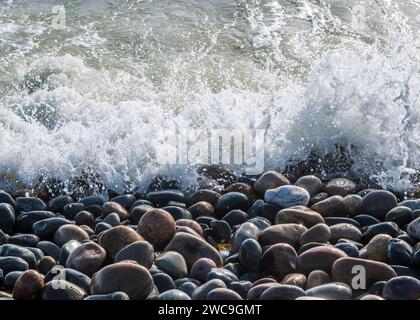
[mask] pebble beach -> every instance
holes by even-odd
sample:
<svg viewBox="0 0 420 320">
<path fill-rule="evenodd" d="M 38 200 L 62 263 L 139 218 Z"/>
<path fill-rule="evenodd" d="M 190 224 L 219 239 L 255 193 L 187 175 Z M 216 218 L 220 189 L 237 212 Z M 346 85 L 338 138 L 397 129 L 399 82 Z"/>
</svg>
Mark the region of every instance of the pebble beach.
<svg viewBox="0 0 420 320">
<path fill-rule="evenodd" d="M 257 178 L 238 177 L 219 167 L 227 183 L 204 186 L 188 194 L 176 189 L 166 189 L 160 184 L 151 185 L 148 192 L 120 194 L 108 199 L 93 195 L 75 199 L 67 195 L 56 196 L 47 199 L 35 190 L 18 190 L 12 193 L 0 192 L 0 299 L 7 300 L 213 300 L 420 300 L 420 199 L 398 199 L 391 191 L 376 189 L 361 189 L 351 180 L 339 177 L 326 182 L 313 175 L 305 175 L 292 182 L 278 171 L 267 171 Z"/>
</svg>

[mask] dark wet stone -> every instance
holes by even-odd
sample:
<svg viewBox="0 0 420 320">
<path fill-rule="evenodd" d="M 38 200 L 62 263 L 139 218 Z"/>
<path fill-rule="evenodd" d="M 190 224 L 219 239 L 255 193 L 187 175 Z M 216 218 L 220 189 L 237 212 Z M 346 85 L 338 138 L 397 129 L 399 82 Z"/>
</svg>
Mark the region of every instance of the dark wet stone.
<svg viewBox="0 0 420 320">
<path fill-rule="evenodd" d="M 264 291 L 260 297 L 260 300 L 295 300 L 297 297 L 306 296 L 306 295 L 305 291 L 301 288 L 296 286 L 290 285 L 284 285 L 280 284 L 280 285 L 269 288 L 265 291 Z"/>
<path fill-rule="evenodd" d="M 210 225 L 211 229 L 209 229 L 210 233 L 211 236 L 218 240 L 226 240 L 230 239 L 232 231 L 231 228 L 227 222 L 222 220 L 215 220 L 210 223 Z"/>
<path fill-rule="evenodd" d="M 344 252 L 333 247 L 324 246 L 322 247 L 315 247 L 310 249 L 306 251 L 300 255 L 297 261 L 297 271 L 303 273 L 307 276 L 311 271 L 316 270 L 322 270 L 329 273 L 334 262 L 339 259 L 347 256 Z"/>
<path fill-rule="evenodd" d="M 15 212 L 12 205 L 11 205 L 7 203 L 0 203 L 0 230 L 1 230 L 7 233 L 11 231 L 15 223 Z"/>
<path fill-rule="evenodd" d="M 225 264 L 223 268 L 231 272 L 236 276 L 238 277 L 240 273 L 241 273 L 244 271 L 240 264 L 239 265 L 239 261 L 233 262 L 227 262 L 227 259 L 225 259 Z M 237 255 L 239 256 L 238 253 Z"/>
<path fill-rule="evenodd" d="M 296 268 L 296 264 L 298 257 L 296 252 L 293 247 L 288 244 L 284 243 L 279 243 L 271 246 L 265 251 L 262 257 L 261 269 L 268 274 L 273 275 L 281 279 L 288 274 L 295 272 Z"/>
<path fill-rule="evenodd" d="M 137 228 L 137 232 L 140 234 L 157 249 L 164 247 L 171 240 L 175 233 L 176 229 L 176 225 L 175 221 L 169 213 L 164 210 L 160 209 L 151 209 L 143 215 L 138 224 Z"/>
<path fill-rule="evenodd" d="M 201 201 L 205 201 L 209 203 L 214 206 L 216 205 L 217 201 L 220 196 L 220 194 L 214 191 L 205 189 L 204 189 L 196 191 L 187 201 L 188 206 L 190 206 L 196 203 Z"/>
<path fill-rule="evenodd" d="M 208 226 L 210 226 L 211 222 L 218 220 L 215 217 L 211 216 L 201 216 L 197 218 L 196 217 L 195 221 L 200 224 L 204 224 Z"/>
<path fill-rule="evenodd" d="M 260 265 L 262 257 L 262 249 L 260 245 L 256 240 L 252 239 L 246 239 L 242 244 L 239 251 L 239 262 L 246 270 L 255 272 L 259 270 Z"/>
<path fill-rule="evenodd" d="M 340 283 L 328 283 L 306 290 L 306 294 L 309 296 L 313 296 L 318 297 L 329 300 L 347 300 L 351 299 L 352 295 L 352 289 L 348 285 Z"/>
<path fill-rule="evenodd" d="M 110 214 L 113 213 L 117 213 L 119 216 L 121 221 L 124 221 L 128 219 L 130 215 L 126 209 L 118 203 L 110 201 L 109 202 L 105 202 L 102 207 L 102 214 L 103 218 L 104 218 Z"/>
<path fill-rule="evenodd" d="M 341 282 L 351 285 L 353 279 L 355 275 L 352 271 L 355 266 L 361 266 L 365 268 L 366 272 L 366 285 L 369 286 L 378 281 L 386 281 L 396 276 L 395 271 L 389 266 L 387 264 L 375 261 L 361 259 L 345 257 L 335 261 L 331 269 L 332 277 L 334 281 Z"/>
<path fill-rule="evenodd" d="M 198 281 L 205 282 L 207 279 L 207 275 L 210 271 L 213 268 L 217 267 L 214 261 L 210 259 L 206 258 L 198 258 L 192 266 L 190 272 L 190 276 L 195 279 L 200 280 Z"/>
<path fill-rule="evenodd" d="M 77 214 L 85 209 L 85 205 L 81 203 L 70 203 L 68 204 L 67 204 L 63 207 L 62 212 L 66 219 L 74 219 L 74 218 Z"/>
<path fill-rule="evenodd" d="M 315 270 L 311 272 L 310 272 L 308 276 L 307 275 L 306 289 L 309 289 L 323 285 L 331 282 L 332 280 L 329 274 L 326 272 L 322 270 Z"/>
<path fill-rule="evenodd" d="M 330 228 L 325 224 L 324 223 L 320 223 L 315 225 L 306 231 L 302 234 L 299 241 L 301 246 L 302 245 L 312 242 L 326 243 L 330 240 L 331 234 Z"/>
<path fill-rule="evenodd" d="M 44 277 L 35 270 L 28 270 L 23 272 L 16 281 L 14 285 L 13 294 L 13 298 L 16 300 L 31 300 L 40 292 L 44 285 Z"/>
<path fill-rule="evenodd" d="M 111 213 L 104 218 L 103 222 L 108 224 L 112 226 L 113 227 L 117 226 L 121 224 L 121 221 L 119 215 L 116 213 Z"/>
<path fill-rule="evenodd" d="M 90 276 L 91 275 L 100 269 L 104 262 L 106 257 L 106 251 L 100 246 L 93 242 L 87 242 L 83 243 L 72 251 L 66 261 L 66 267 L 74 269 Z"/>
<path fill-rule="evenodd" d="M 207 281 L 214 280 L 212 279 L 217 279 L 221 280 L 227 285 L 230 283 L 234 281 L 239 281 L 239 280 L 236 275 L 232 272 L 224 268 L 212 268 L 207 275 Z"/>
<path fill-rule="evenodd" d="M 78 226 L 71 224 L 65 224 L 67 225 L 63 225 L 57 229 L 54 235 L 54 241 L 57 245 L 61 246 L 68 242 L 72 240 L 75 240 L 81 242 L 89 239 L 89 237 L 88 233 Z"/>
<path fill-rule="evenodd" d="M 417 218 L 411 222 L 410 223 L 407 227 L 407 233 L 412 237 L 418 240 L 420 240 L 420 217 L 418 218 Z"/>
<path fill-rule="evenodd" d="M 359 223 L 360 227 L 368 226 L 376 224 L 381 222 L 381 221 L 369 215 L 363 214 L 359 214 L 361 215 L 354 216 L 353 219 Z"/>
<path fill-rule="evenodd" d="M 413 266 L 417 268 L 420 268 L 420 250 L 417 250 L 413 255 Z"/>
<path fill-rule="evenodd" d="M 396 272 L 397 276 L 408 276 L 413 277 L 419 280 L 420 280 L 420 270 L 416 268 L 406 267 L 408 266 L 395 265 L 391 265 L 392 269 Z"/>
<path fill-rule="evenodd" d="M 249 218 L 246 212 L 245 212 L 241 210 L 232 210 L 221 219 L 225 221 L 232 227 L 236 225 L 239 225 L 247 221 Z"/>
<path fill-rule="evenodd" d="M 305 288 L 306 282 L 306 277 L 304 274 L 296 273 L 291 273 L 287 275 L 282 279 L 281 284 L 291 285 L 299 287 L 303 289 Z"/>
<path fill-rule="evenodd" d="M 3 272 L 3 275 L 6 276 L 9 272 L 16 271 L 25 271 L 30 268 L 29 267 L 28 263 L 24 260 L 22 258 L 11 256 L 7 256 L 9 257 L 0 257 L 0 268 Z"/>
<path fill-rule="evenodd" d="M 360 228 L 360 224 L 356 221 L 354 219 L 345 217 L 325 217 L 325 224 L 326 224 L 331 227 L 336 225 L 339 224 L 350 224 L 354 226 L 355 227 Z"/>
<path fill-rule="evenodd" d="M 242 298 L 239 294 L 232 290 L 224 288 L 216 288 L 218 289 L 214 289 L 208 293 L 206 300 L 222 300 L 226 301 L 235 300 L 242 300 Z"/>
<path fill-rule="evenodd" d="M 92 283 L 91 288 L 92 294 L 105 294 L 118 291 L 121 291 L 127 294 L 130 298 L 135 300 L 140 299 L 145 299 L 153 291 L 153 278 L 147 269 L 140 265 L 128 262 L 119 262 L 107 266 L 96 272 L 92 279 Z"/>
<path fill-rule="evenodd" d="M 112 229 L 112 226 L 104 222 L 100 222 L 95 225 L 95 233 L 98 234 L 102 233 L 108 230 Z"/>
<path fill-rule="evenodd" d="M 234 235 L 233 244 L 233 246 L 232 250 L 234 251 L 238 251 L 241 245 L 245 240 L 250 238 L 253 239 L 258 240 L 260 233 L 260 231 L 258 227 L 253 223 L 249 222 L 245 222 L 238 228 Z"/>
<path fill-rule="evenodd" d="M 192 215 L 187 209 L 176 206 L 169 206 L 161 208 L 164 210 L 171 214 L 171 215 L 175 221 L 182 219 L 193 219 Z"/>
<path fill-rule="evenodd" d="M 169 251 L 162 254 L 156 258 L 155 263 L 157 267 L 175 279 L 186 277 L 188 275 L 188 271 L 187 266 L 185 260 L 182 255 L 177 252 L 173 251 Z"/>
<path fill-rule="evenodd" d="M 213 247 L 203 240 L 193 235 L 181 232 L 183 233 L 176 233 L 170 242 L 166 247 L 164 251 L 177 251 L 183 256 L 186 261 L 188 266 L 192 266 L 197 259 L 204 257 L 211 259 L 215 262 L 217 266 L 221 266 L 223 262 L 222 258 L 217 250 Z"/>
<path fill-rule="evenodd" d="M 263 231 L 260 236 L 259 241 L 263 246 L 268 245 L 279 243 L 286 243 L 298 249 L 299 245 L 299 240 L 302 234 L 307 231 L 306 227 L 296 224 L 282 224 L 280 225 L 275 225 L 268 228 Z"/>
<path fill-rule="evenodd" d="M 21 246 L 30 247 L 36 247 L 38 242 L 39 242 L 39 238 L 35 235 L 31 234 L 16 234 L 18 235 L 11 236 L 7 239 L 7 243 Z"/>
<path fill-rule="evenodd" d="M 33 233 L 39 237 L 41 239 L 47 239 L 52 238 L 52 237 L 57 230 L 59 228 L 64 225 L 68 224 L 72 224 L 72 222 L 66 219 L 56 217 L 58 218 L 50 218 L 43 220 L 35 222 L 32 227 Z"/>
<path fill-rule="evenodd" d="M 353 181 L 343 178 L 337 178 L 328 182 L 325 188 L 325 191 L 330 195 L 339 195 L 343 197 L 344 197 L 355 192 L 357 188 L 357 186 Z"/>
<path fill-rule="evenodd" d="M 231 192 L 239 192 L 245 194 L 249 200 L 254 201 L 257 197 L 257 195 L 255 191 L 251 185 L 241 182 L 237 182 L 228 186 L 225 191 L 226 193 Z"/>
<path fill-rule="evenodd" d="M 153 207 L 149 205 L 145 204 L 141 205 L 138 205 L 132 208 L 130 212 L 130 221 L 135 224 L 139 224 L 138 223 L 143 215 L 148 211 L 152 209 L 153 209 Z M 179 207 L 175 207 L 181 210 L 185 210 Z"/>
<path fill-rule="evenodd" d="M 185 278 L 180 278 L 175 280 L 175 283 L 177 287 L 178 287 L 184 283 L 188 282 L 192 282 L 193 284 L 197 285 L 197 286 L 201 284 L 201 282 L 199 280 L 191 278 L 192 277 L 183 277 Z"/>
<path fill-rule="evenodd" d="M 262 209 L 264 204 L 264 201 L 261 199 L 259 199 L 255 201 L 247 211 L 248 216 L 251 218 L 253 218 L 261 214 Z"/>
<path fill-rule="evenodd" d="M 276 188 L 285 185 L 289 185 L 290 181 L 285 176 L 278 172 L 274 171 L 267 171 L 261 175 L 256 181 L 254 185 L 254 189 L 258 194 L 263 195 L 267 190 Z"/>
<path fill-rule="evenodd" d="M 99 245 L 106 250 L 107 254 L 110 258 L 115 258 L 116 255 L 120 250 L 128 245 L 137 241 L 144 240 L 138 233 L 131 228 L 126 226 L 118 226 L 104 232 L 99 239 Z"/>
<path fill-rule="evenodd" d="M 92 213 L 95 219 L 102 216 L 102 206 L 97 205 L 94 205 L 90 206 L 86 206 L 84 210 Z"/>
<path fill-rule="evenodd" d="M 371 294 L 378 295 L 382 295 L 383 289 L 387 282 L 388 281 L 379 281 L 374 283 L 368 288 L 367 292 Z"/>
<path fill-rule="evenodd" d="M 163 191 L 157 191 L 149 192 L 146 196 L 146 200 L 148 200 L 158 207 L 162 207 L 166 205 L 167 202 L 172 201 L 180 202 L 185 203 L 186 201 L 184 194 L 181 191 L 177 190 L 165 190 Z"/>
<path fill-rule="evenodd" d="M 12 196 L 8 193 L 2 190 L 0 190 L 0 203 L 5 203 L 9 204 L 13 207 L 17 206 L 16 205 L 15 201 Z"/>
<path fill-rule="evenodd" d="M 55 244 L 51 242 L 47 241 L 40 241 L 39 243 L 38 241 L 37 247 L 42 250 L 45 254 L 52 257 L 56 260 L 60 259 L 59 258 L 60 252 L 61 249 Z"/>
<path fill-rule="evenodd" d="M 310 195 L 313 196 L 321 191 L 322 187 L 322 181 L 317 177 L 313 175 L 308 175 L 306 176 L 301 177 L 296 181 L 295 185 L 303 188 L 307 190 Z"/>
<path fill-rule="evenodd" d="M 361 213 L 362 209 L 362 204 L 363 198 L 358 195 L 354 194 L 350 194 L 350 195 L 345 196 L 343 200 L 344 206 L 347 213 L 350 217 L 353 217 Z"/>
<path fill-rule="evenodd" d="M 48 210 L 49 210 L 56 213 L 64 211 L 63 210 L 64 206 L 65 206 L 74 202 L 74 201 L 70 196 L 62 195 L 64 196 L 59 196 L 54 198 L 49 201 L 48 206 Z M 43 209 L 39 209 L 37 210 L 41 210 Z"/>
<path fill-rule="evenodd" d="M 249 199 L 242 193 L 236 192 L 229 192 L 219 197 L 217 203 L 215 207 L 215 211 L 216 215 L 220 218 L 222 217 L 232 210 L 237 209 L 245 211 L 249 209 L 250 205 Z"/>
<path fill-rule="evenodd" d="M 398 201 L 394 194 L 388 191 L 384 190 L 376 190 L 370 192 L 363 197 L 362 208 L 363 212 L 371 215 L 381 220 L 383 220 L 385 216 L 390 210 L 394 208 L 398 205 Z"/>
<path fill-rule="evenodd" d="M 379 234 L 387 234 L 391 236 L 391 237 L 395 237 L 397 236 L 399 232 L 399 228 L 398 227 L 395 223 L 391 222 L 383 222 L 378 224 L 372 225 L 366 228 L 363 233 L 363 242 L 367 243 L 368 242 L 375 236 Z"/>
<path fill-rule="evenodd" d="M 397 224 L 400 228 L 401 227 L 411 222 L 413 217 L 413 212 L 410 208 L 402 206 L 397 206 L 388 212 L 385 217 L 385 221 L 393 222 Z"/>
<path fill-rule="evenodd" d="M 271 223 L 274 223 L 277 213 L 282 209 L 278 206 L 273 204 L 268 203 L 264 203 L 261 210 L 260 216 L 266 219 Z"/>
<path fill-rule="evenodd" d="M 76 240 L 71 240 L 62 246 L 60 250 L 60 254 L 58 260 L 61 265 L 65 265 L 66 262 L 71 253 L 78 247 L 82 244 Z"/>
<path fill-rule="evenodd" d="M 9 235 L 5 234 L 0 228 L 0 245 L 7 243 L 7 241 L 9 237 Z"/>
<path fill-rule="evenodd" d="M 414 252 L 412 247 L 409 244 L 402 240 L 396 239 L 392 239 L 389 241 L 388 248 L 388 258 L 389 264 L 397 265 L 401 265 L 408 266 L 412 265 Z"/>
<path fill-rule="evenodd" d="M 159 295 L 159 300 L 191 300 L 190 296 L 184 292 L 180 290 L 175 289 L 171 289 L 169 290 L 164 292 Z"/>
<path fill-rule="evenodd" d="M 6 289 L 13 290 L 14 287 L 17 280 L 24 272 L 25 271 L 14 271 L 10 272 L 4 277 L 3 284 Z M 28 269 L 27 271 L 29 271 Z"/>
<path fill-rule="evenodd" d="M 18 212 L 23 211 L 23 212 L 36 211 L 43 211 L 47 209 L 46 205 L 41 199 L 33 197 L 18 197 L 16 200 L 16 208 Z"/>
<path fill-rule="evenodd" d="M 312 196 L 309 202 L 308 206 L 310 207 L 315 204 L 319 202 L 327 199 L 328 198 L 328 194 L 324 192 L 320 192 Z"/>
<path fill-rule="evenodd" d="M 168 274 L 161 272 L 154 274 L 153 277 L 154 284 L 157 288 L 160 293 L 177 288 L 174 281 Z"/>
<path fill-rule="evenodd" d="M 44 258 L 44 254 L 43 251 L 38 248 L 32 247 L 25 247 L 34 254 L 34 255 L 37 263 L 43 256 Z"/>
<path fill-rule="evenodd" d="M 46 275 L 53 267 L 57 265 L 56 261 L 50 256 L 43 256 L 45 257 L 41 258 L 37 265 L 37 269 L 41 274 Z"/>
<path fill-rule="evenodd" d="M 249 281 L 233 281 L 235 282 L 231 282 L 228 286 L 228 288 L 232 290 L 238 294 L 244 299 L 246 298 L 248 292 L 251 288 L 252 287 L 252 283 Z"/>
<path fill-rule="evenodd" d="M 215 289 L 220 288 L 226 288 L 226 284 L 221 280 L 219 279 L 215 279 L 208 281 L 200 286 L 193 292 L 192 297 L 193 300 L 204 300 L 206 299 L 209 292 Z"/>
<path fill-rule="evenodd" d="M 247 294 L 247 300 L 260 300 L 261 295 L 267 290 L 270 288 L 277 287 L 281 284 L 278 283 L 273 280 L 273 282 L 268 283 L 264 283 L 255 285 L 250 289 L 249 290 Z"/>
<path fill-rule="evenodd" d="M 114 261 L 119 262 L 126 260 L 130 260 L 134 261 L 148 269 L 152 266 L 154 259 L 154 250 L 152 245 L 146 241 L 141 240 L 132 243 L 122 248 L 116 255 Z"/>
<path fill-rule="evenodd" d="M 86 292 L 82 289 L 74 284 L 69 282 L 65 280 L 53 280 L 46 284 L 42 290 L 42 300 L 82 300 L 86 296 Z"/>
<path fill-rule="evenodd" d="M 179 227 L 183 226 L 188 227 L 192 229 L 197 233 L 200 235 L 203 235 L 203 231 L 201 225 L 197 222 L 193 220 L 185 219 L 180 219 L 176 221 L 176 226 Z"/>
<path fill-rule="evenodd" d="M 358 228 L 351 224 L 347 223 L 340 223 L 329 227 L 331 228 L 330 229 L 331 233 L 330 242 L 335 243 L 340 239 L 346 239 L 359 242 L 362 238 L 362 234 L 360 230 Z"/>
<path fill-rule="evenodd" d="M 129 300 L 129 296 L 126 293 L 122 292 L 114 292 L 116 293 L 112 293 L 100 295 L 91 295 L 84 298 L 83 300 L 99 301 L 110 300 Z"/>
<path fill-rule="evenodd" d="M 253 224 L 258 227 L 259 230 L 262 231 L 266 229 L 271 226 L 271 225 L 270 221 L 263 217 L 256 217 L 249 220 L 247 221 Z"/>
<path fill-rule="evenodd" d="M 89 197 L 82 198 L 79 202 L 85 205 L 85 206 L 89 206 L 96 205 L 102 206 L 104 202 L 99 196 L 87 196 Z"/>
<path fill-rule="evenodd" d="M 5 244 L 1 246 L 0 247 L 0 256 L 5 257 L 17 257 L 22 259 L 26 261 L 29 267 L 29 268 L 34 269 L 36 266 L 36 258 L 33 252 L 32 252 L 28 249 L 27 248 L 12 244 Z"/>
<path fill-rule="evenodd" d="M 193 293 L 198 287 L 198 285 L 192 282 L 185 282 L 180 285 L 179 285 L 177 289 L 185 293 L 190 297 L 191 297 Z"/>
<path fill-rule="evenodd" d="M 321 247 L 326 246 L 330 247 L 331 245 L 327 243 L 314 242 L 310 242 L 301 246 L 300 247 L 297 252 L 298 252 L 298 255 L 300 255 L 308 250 L 313 248 L 316 247 Z"/>
<path fill-rule="evenodd" d="M 320 201 L 311 206 L 311 209 L 319 213 L 324 217 L 343 217 L 347 214 L 345 205 L 344 204 L 344 198 L 340 196 L 336 195 Z"/>
<path fill-rule="evenodd" d="M 124 194 L 115 197 L 110 200 L 110 201 L 115 202 L 119 204 L 125 208 L 126 210 L 130 210 L 130 209 L 136 200 L 136 198 L 134 195 L 130 194 Z"/>
<path fill-rule="evenodd" d="M 353 257 L 358 258 L 359 256 L 359 251 L 356 245 L 351 243 L 337 243 L 336 245 L 335 243 L 335 248 L 336 248 L 346 253 L 349 257 Z"/>
<path fill-rule="evenodd" d="M 199 201 L 188 208 L 188 213 L 189 211 L 192 216 L 192 217 L 196 218 L 200 216 L 214 216 L 214 209 L 213 205 L 208 202 L 204 201 Z"/>
<path fill-rule="evenodd" d="M 94 218 L 93 214 L 87 211 L 82 210 L 76 214 L 74 218 L 76 225 L 86 225 L 92 227 L 94 226 Z"/>
<path fill-rule="evenodd" d="M 401 276 L 394 278 L 387 282 L 383 289 L 383 295 L 386 299 L 397 300 L 416 300 L 420 299 L 420 281 L 412 277 Z"/>
<path fill-rule="evenodd" d="M 279 224 L 292 223 L 300 224 L 308 228 L 310 228 L 319 223 L 324 223 L 323 217 L 318 213 L 306 207 L 302 206 L 297 206 L 289 208 L 283 209 L 278 212 L 275 218 L 275 224 Z"/>
<path fill-rule="evenodd" d="M 412 210 L 414 211 L 416 210 L 420 210 L 420 199 L 415 199 L 417 200 L 408 200 L 402 201 L 399 205 L 399 206 L 403 206 L 408 207 Z"/>
</svg>

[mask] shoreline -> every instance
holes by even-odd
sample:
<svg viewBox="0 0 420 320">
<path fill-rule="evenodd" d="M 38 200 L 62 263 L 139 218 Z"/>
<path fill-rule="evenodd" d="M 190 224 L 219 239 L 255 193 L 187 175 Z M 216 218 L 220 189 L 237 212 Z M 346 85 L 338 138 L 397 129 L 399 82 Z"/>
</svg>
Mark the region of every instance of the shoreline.
<svg viewBox="0 0 420 320">
<path fill-rule="evenodd" d="M 211 299 L 255 300 L 360 299 L 420 299 L 420 198 L 404 200 L 385 190 L 366 189 L 346 178 L 337 178 L 324 182 L 314 175 L 305 175 L 292 182 L 280 172 L 266 171 L 259 178 L 238 177 L 220 166 L 209 166 L 201 169 L 209 179 L 202 181 L 201 188 L 188 194 L 176 189 L 177 183 L 158 178 L 150 185 L 147 193 L 118 194 L 108 191 L 108 199 L 93 195 L 76 200 L 67 195 L 55 196 L 46 202 L 25 190 L 19 190 L 12 194 L 0 190 L 0 266 L 2 270 L 0 299 L 83 300 L 157 300 L 202 300 Z"/>
</svg>

